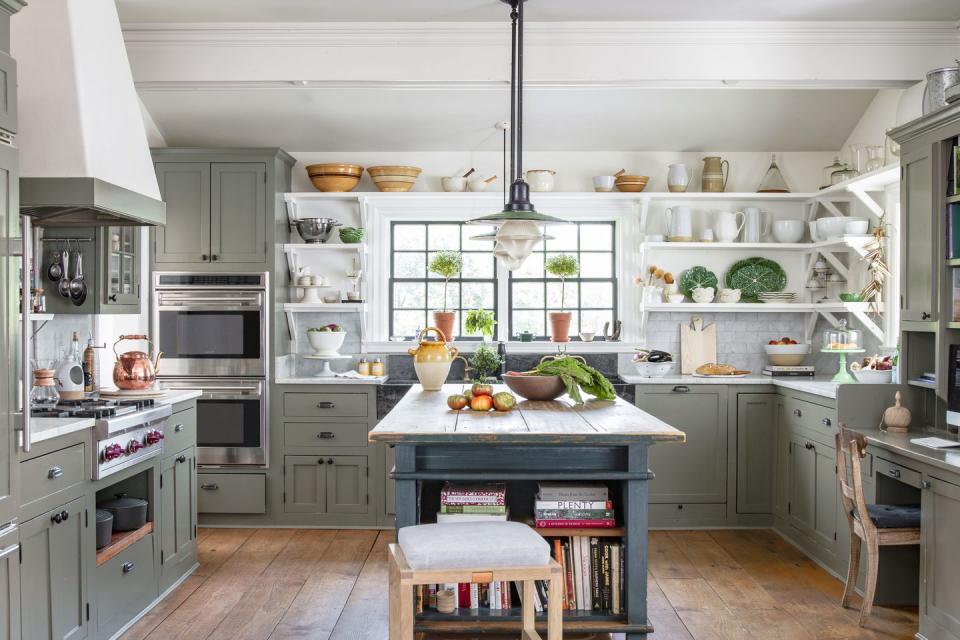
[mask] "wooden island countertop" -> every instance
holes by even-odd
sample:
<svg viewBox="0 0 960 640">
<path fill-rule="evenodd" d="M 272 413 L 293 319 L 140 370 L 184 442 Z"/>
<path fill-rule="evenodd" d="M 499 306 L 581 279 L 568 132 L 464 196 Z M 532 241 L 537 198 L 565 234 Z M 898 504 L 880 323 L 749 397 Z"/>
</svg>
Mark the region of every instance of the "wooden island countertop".
<svg viewBox="0 0 960 640">
<path fill-rule="evenodd" d="M 369 434 L 370 441 L 396 445 L 433 443 L 437 444 L 476 443 L 507 444 L 574 444 L 627 445 L 642 442 L 685 442 L 685 433 L 620 398 L 610 401 L 589 399 L 579 406 L 565 395 L 553 401 L 533 401 L 518 399 L 517 408 L 509 412 L 476 412 L 466 409 L 458 411 L 449 409 L 446 404 L 447 396 L 463 392 L 469 385 L 448 384 L 438 391 L 424 391 L 420 385 L 415 385 Z M 495 385 L 494 392 L 509 391 L 504 385 Z"/>
</svg>

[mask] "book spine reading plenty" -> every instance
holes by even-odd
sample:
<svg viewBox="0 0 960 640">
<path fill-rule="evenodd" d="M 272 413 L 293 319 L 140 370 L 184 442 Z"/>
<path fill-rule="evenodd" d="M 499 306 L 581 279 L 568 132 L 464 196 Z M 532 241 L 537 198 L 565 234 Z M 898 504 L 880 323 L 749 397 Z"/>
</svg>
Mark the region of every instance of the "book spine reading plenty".
<svg viewBox="0 0 960 640">
<path fill-rule="evenodd" d="M 591 500 L 563 500 L 553 501 L 537 500 L 534 505 L 536 510 L 594 510 L 613 509 L 613 504 L 611 501 Z"/>
</svg>

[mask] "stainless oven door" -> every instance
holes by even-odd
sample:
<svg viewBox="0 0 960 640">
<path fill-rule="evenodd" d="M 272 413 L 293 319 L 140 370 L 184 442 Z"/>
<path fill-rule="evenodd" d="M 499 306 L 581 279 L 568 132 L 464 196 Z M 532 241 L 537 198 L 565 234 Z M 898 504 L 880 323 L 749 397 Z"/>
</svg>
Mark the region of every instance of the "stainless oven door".
<svg viewBox="0 0 960 640">
<path fill-rule="evenodd" d="M 161 380 L 161 385 L 167 389 L 198 389 L 203 393 L 197 400 L 197 462 L 201 465 L 214 466 L 251 465 L 268 467 L 268 421 L 269 411 L 265 380 L 259 379 L 224 378 L 178 378 Z"/>
<path fill-rule="evenodd" d="M 213 376 L 258 377 L 267 375 L 268 349 L 268 319 L 264 291 L 222 290 L 177 290 L 155 291 L 152 322 L 153 334 L 163 358 L 160 367 L 160 376 Z"/>
</svg>

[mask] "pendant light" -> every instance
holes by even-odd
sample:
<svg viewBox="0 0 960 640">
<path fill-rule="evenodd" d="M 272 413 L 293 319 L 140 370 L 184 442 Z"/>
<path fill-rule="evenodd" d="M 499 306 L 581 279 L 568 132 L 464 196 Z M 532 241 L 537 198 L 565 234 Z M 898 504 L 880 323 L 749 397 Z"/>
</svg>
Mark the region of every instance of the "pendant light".
<svg viewBox="0 0 960 640">
<path fill-rule="evenodd" d="M 511 115 L 510 138 L 510 182 L 508 199 L 501 212 L 490 214 L 468 221 L 468 224 L 497 225 L 495 253 L 510 269 L 517 269 L 544 237 L 539 225 L 546 224 L 565 224 L 565 220 L 538 212 L 530 201 L 528 185 L 523 178 L 522 157 L 523 103 L 523 0 L 500 0 L 511 6 L 512 33 L 511 54 Z"/>
</svg>

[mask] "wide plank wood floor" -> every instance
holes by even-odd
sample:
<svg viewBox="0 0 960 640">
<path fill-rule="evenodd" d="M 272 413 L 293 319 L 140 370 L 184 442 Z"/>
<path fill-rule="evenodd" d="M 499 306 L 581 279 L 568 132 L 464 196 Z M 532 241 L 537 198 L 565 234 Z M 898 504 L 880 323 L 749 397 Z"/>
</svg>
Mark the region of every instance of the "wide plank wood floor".
<svg viewBox="0 0 960 640">
<path fill-rule="evenodd" d="M 257 640 L 384 640 L 387 636 L 387 576 L 385 547 L 394 540 L 393 532 L 299 529 L 201 529 L 198 539 L 200 568 L 123 636 L 124 640 L 210 639 Z M 838 606 L 843 585 L 770 530 L 656 531 L 650 534 L 649 610 L 656 631 L 650 640 L 774 639 L 779 640 L 846 639 L 911 639 L 916 630 L 916 610 L 876 607 L 866 630 L 857 627 L 857 611 Z"/>
</svg>

